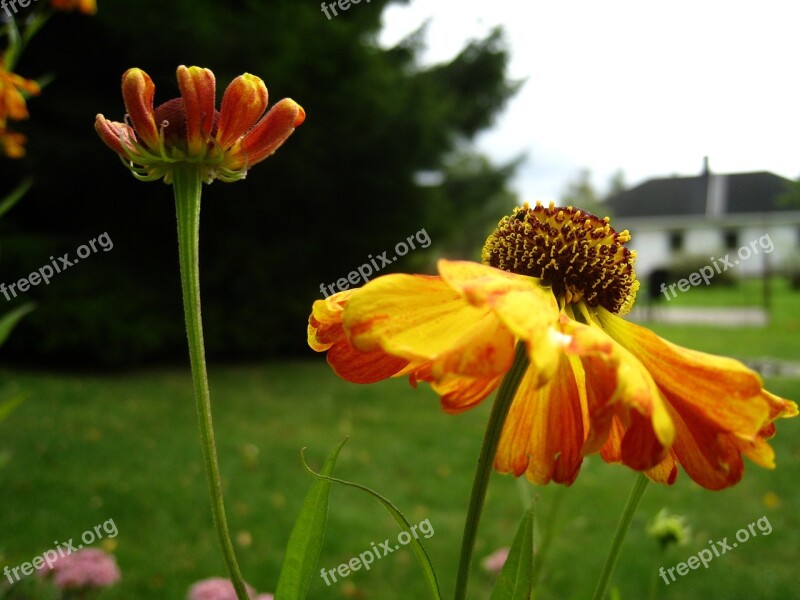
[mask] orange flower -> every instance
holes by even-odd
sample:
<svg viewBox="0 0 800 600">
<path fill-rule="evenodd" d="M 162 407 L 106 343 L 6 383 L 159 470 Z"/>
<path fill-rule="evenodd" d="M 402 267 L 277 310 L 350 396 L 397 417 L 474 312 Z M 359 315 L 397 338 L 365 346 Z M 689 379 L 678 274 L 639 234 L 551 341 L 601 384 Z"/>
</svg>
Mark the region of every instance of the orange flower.
<svg viewBox="0 0 800 600">
<path fill-rule="evenodd" d="M 165 183 L 172 182 L 172 169 L 177 164 L 194 164 L 201 170 L 202 180 L 209 183 L 215 179 L 234 181 L 244 177 L 248 168 L 273 154 L 305 118 L 304 110 L 291 99 L 283 99 L 264 115 L 268 101 L 267 89 L 260 78 L 248 73 L 235 78 L 225 91 L 219 113 L 215 108 L 215 76 L 207 68 L 179 66 L 177 75 L 181 96 L 163 103 L 154 109 L 155 86 L 149 76 L 139 68 L 128 69 L 122 77 L 122 93 L 130 123 L 112 122 L 97 114 L 95 127 L 102 140 L 119 155 L 137 178 L 148 181 L 164 178 Z"/>
<path fill-rule="evenodd" d="M 52 9 L 63 11 L 71 11 L 78 10 L 83 13 L 93 15 L 97 12 L 96 0 L 51 0 Z"/>
<path fill-rule="evenodd" d="M 738 361 L 685 349 L 665 341 L 648 330 L 619 318 L 631 309 L 638 286 L 633 269 L 635 254 L 624 246 L 631 239 L 627 231 L 615 232 L 608 221 L 576 209 L 524 205 L 502 220 L 483 248 L 483 264 L 439 260 L 439 276 L 395 274 L 378 277 L 361 288 L 345 291 L 314 303 L 308 326 L 309 344 L 316 351 L 328 351 L 328 360 L 337 374 L 350 381 L 365 383 L 408 374 L 412 383 L 427 381 L 440 396 L 444 410 L 453 414 L 478 404 L 496 388 L 513 363 L 516 342 L 525 343 L 530 364 L 518 388 L 505 423 L 494 462 L 497 471 L 525 476 L 534 483 L 573 483 L 585 455 L 598 452 L 606 462 L 620 462 L 660 483 L 674 483 L 679 463 L 692 479 L 707 489 L 720 489 L 738 483 L 743 473 L 742 454 L 764 467 L 774 468 L 774 455 L 766 440 L 775 433 L 774 420 L 797 415 L 797 405 L 764 391 L 760 377 Z"/>
<path fill-rule="evenodd" d="M 4 127 L 0 127 L 0 148 L 2 148 L 2 152 L 9 158 L 15 159 L 23 157 L 25 154 L 25 149 L 24 145 L 26 141 L 26 137 L 22 134 L 10 131 Z"/>
<path fill-rule="evenodd" d="M 0 56 L 0 126 L 4 126 L 7 119 L 22 120 L 29 118 L 26 102 L 26 96 L 37 96 L 40 92 L 40 86 L 34 81 L 26 79 L 5 69 L 4 60 Z"/>
</svg>

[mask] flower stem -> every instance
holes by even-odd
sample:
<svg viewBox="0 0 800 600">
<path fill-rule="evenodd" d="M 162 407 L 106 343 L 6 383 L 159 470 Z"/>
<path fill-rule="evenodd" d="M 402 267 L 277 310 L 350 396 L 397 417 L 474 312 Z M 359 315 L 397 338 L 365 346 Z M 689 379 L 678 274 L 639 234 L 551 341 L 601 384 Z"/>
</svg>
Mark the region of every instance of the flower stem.
<svg viewBox="0 0 800 600">
<path fill-rule="evenodd" d="M 639 473 L 630 494 L 620 519 L 602 571 L 593 596 L 593 600 L 602 600 L 605 595 L 611 575 L 616 565 L 625 538 L 638 505 L 648 484 L 649 480 L 643 473 Z"/>
<path fill-rule="evenodd" d="M 173 184 L 176 207 L 183 302 L 195 399 L 203 448 L 205 466 L 209 487 L 213 520 L 217 535 L 233 586 L 239 600 L 248 600 L 248 594 L 237 563 L 226 520 L 219 467 L 217 458 L 211 411 L 210 394 L 206 369 L 200 298 L 199 267 L 199 228 L 201 191 L 202 183 L 198 170 L 189 166 L 183 168 L 175 166 L 173 172 Z"/>
<path fill-rule="evenodd" d="M 454 599 L 465 600 L 468 579 L 477 532 L 495 455 L 505 421 L 515 394 L 529 363 L 524 342 L 517 343 L 515 361 L 504 378 L 492 408 L 481 449 L 472 490 L 463 536 Z"/>
</svg>

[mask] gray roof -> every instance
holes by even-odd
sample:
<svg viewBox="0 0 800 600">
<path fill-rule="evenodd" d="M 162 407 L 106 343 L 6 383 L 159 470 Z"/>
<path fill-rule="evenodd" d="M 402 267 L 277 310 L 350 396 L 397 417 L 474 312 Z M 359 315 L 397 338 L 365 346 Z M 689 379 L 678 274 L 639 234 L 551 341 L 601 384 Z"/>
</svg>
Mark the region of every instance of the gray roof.
<svg viewBox="0 0 800 600">
<path fill-rule="evenodd" d="M 652 179 L 607 199 L 615 217 L 694 216 L 711 217 L 727 215 L 797 210 L 791 207 L 780 204 L 777 200 L 793 183 L 789 180 L 769 172 L 757 172 L 726 174 L 717 174 L 705 172 L 698 176 Z"/>
</svg>

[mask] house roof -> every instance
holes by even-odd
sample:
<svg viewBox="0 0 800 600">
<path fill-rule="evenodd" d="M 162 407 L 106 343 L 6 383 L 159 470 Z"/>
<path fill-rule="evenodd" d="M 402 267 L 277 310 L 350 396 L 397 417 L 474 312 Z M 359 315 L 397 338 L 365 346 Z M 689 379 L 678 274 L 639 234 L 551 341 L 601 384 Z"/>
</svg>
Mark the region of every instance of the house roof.
<svg viewBox="0 0 800 600">
<path fill-rule="evenodd" d="M 615 217 L 697 216 L 702 217 L 716 217 L 725 215 L 772 212 L 797 210 L 777 203 L 778 197 L 786 191 L 792 182 L 787 179 L 766 171 L 728 174 L 715 174 L 706 170 L 698 176 L 661 178 L 652 179 L 609 198 L 608 202 Z"/>
</svg>

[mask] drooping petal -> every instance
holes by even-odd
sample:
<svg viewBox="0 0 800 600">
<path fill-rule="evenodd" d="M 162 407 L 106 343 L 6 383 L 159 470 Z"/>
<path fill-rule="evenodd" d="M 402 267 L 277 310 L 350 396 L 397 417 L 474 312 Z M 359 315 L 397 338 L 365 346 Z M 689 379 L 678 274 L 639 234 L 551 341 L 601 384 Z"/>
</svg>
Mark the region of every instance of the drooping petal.
<svg viewBox="0 0 800 600">
<path fill-rule="evenodd" d="M 272 107 L 269 111 L 241 140 L 240 151 L 235 168 L 240 168 L 246 164 L 251 166 L 265 159 L 276 151 L 305 119 L 305 112 L 300 105 L 290 99 L 283 99 Z"/>
<path fill-rule="evenodd" d="M 149 76 L 142 70 L 138 68 L 131 68 L 124 73 L 122 79 L 122 93 L 127 113 L 139 138 L 149 149 L 154 150 L 159 147 L 159 131 L 156 123 L 153 102 L 155 94 L 155 85 Z"/>
<path fill-rule="evenodd" d="M 101 114 L 97 114 L 95 124 L 95 129 L 104 143 L 122 157 L 126 156 L 123 146 L 123 142 L 128 150 L 132 149 L 135 142 L 135 134 L 130 126 L 125 124 L 108 120 Z"/>
<path fill-rule="evenodd" d="M 227 88 L 223 96 L 220 112 L 217 134 L 217 141 L 224 150 L 228 149 L 254 126 L 266 109 L 268 102 L 268 93 L 265 84 L 259 77 L 246 73 L 234 79 Z"/>
<path fill-rule="evenodd" d="M 215 75 L 208 69 L 194 66 L 188 67 L 182 65 L 177 68 L 177 78 L 185 110 L 186 126 L 186 139 L 189 155 L 198 156 L 203 154 L 206 148 L 207 141 L 212 132 L 214 126 L 215 106 Z"/>
<path fill-rule="evenodd" d="M 538 375 L 537 384 L 541 385 L 553 376 L 561 349 L 560 340 L 553 338 L 557 332 L 554 328 L 558 320 L 558 306 L 553 294 L 536 279 L 517 275 L 484 265 L 466 261 L 450 261 L 442 259 L 437 264 L 438 269 L 449 286 L 463 295 L 466 301 L 476 307 L 489 307 L 514 336 L 525 341 L 530 361 Z"/>
<path fill-rule="evenodd" d="M 579 356 L 584 373 L 590 429 L 583 453 L 595 452 L 602 447 L 609 435 L 614 416 L 624 425 L 624 431 L 620 433 L 618 460 L 630 467 L 639 470 L 649 469 L 661 461 L 674 439 L 675 432 L 663 397 L 651 376 L 634 356 L 611 338 L 600 327 L 584 325 L 568 319 L 561 324 L 570 339 L 565 351 Z"/>
<path fill-rule="evenodd" d="M 729 358 L 711 355 L 680 347 L 664 340 L 651 331 L 615 316 L 601 308 L 598 313 L 603 329 L 641 362 L 653 378 L 668 402 L 686 417 L 691 415 L 712 424 L 719 430 L 749 435 L 755 434 L 769 419 L 770 405 L 766 399 L 760 397 L 762 386 L 760 376 L 740 362 Z"/>
<path fill-rule="evenodd" d="M 676 428 L 676 438 L 672 448 L 675 456 L 682 467 L 693 480 L 706 489 L 713 490 L 723 489 L 735 484 L 741 479 L 744 467 L 739 448 L 734 440 L 734 436 L 722 434 L 696 420 L 685 420 L 673 409 L 671 415 Z"/>
<path fill-rule="evenodd" d="M 450 414 L 457 414 L 474 407 L 490 395 L 500 384 L 503 377 L 499 375 L 493 378 L 470 378 L 451 375 L 443 377 L 441 381 L 432 383 L 432 388 L 440 397 L 440 402 L 444 411 Z"/>
<path fill-rule="evenodd" d="M 583 457 L 581 451 L 585 438 L 584 434 L 580 392 L 575 379 L 570 359 L 562 354 L 555 375 L 546 384 L 537 387 L 538 376 L 534 369 L 528 369 L 521 382 L 513 401 L 503 430 L 495 457 L 494 466 L 497 471 L 518 476 L 524 472 L 531 482 L 542 485 L 552 481 L 569 485 L 576 479 Z"/>
<path fill-rule="evenodd" d="M 471 377 L 492 378 L 504 373 L 513 362 L 514 337 L 490 309 L 474 307 L 439 277 L 417 275 L 391 274 L 372 280 L 350 299 L 345 309 L 344 323 L 353 344 L 362 351 L 379 350 L 412 361 L 431 361 L 432 377 L 439 379 L 450 373 Z"/>
<path fill-rule="evenodd" d="M 769 422 L 773 421 L 779 418 L 790 418 L 798 415 L 798 406 L 795 402 L 781 398 L 762 388 L 761 393 L 761 397 L 766 401 L 769 406 Z"/>
<path fill-rule="evenodd" d="M 324 300 L 319 300 L 314 303 L 308 326 L 308 344 L 316 351 L 328 351 L 327 359 L 336 374 L 345 379 L 354 383 L 373 383 L 394 376 L 408 365 L 408 361 L 385 353 L 381 351 L 362 352 L 353 347 L 344 330 L 342 322 L 342 316 L 344 308 L 352 294 L 359 290 L 348 290 L 334 295 Z"/>
<path fill-rule="evenodd" d="M 672 485 L 677 480 L 678 470 L 677 462 L 671 450 L 664 459 L 657 465 L 652 468 L 645 471 L 646 476 L 653 481 L 666 485 Z"/>
</svg>

